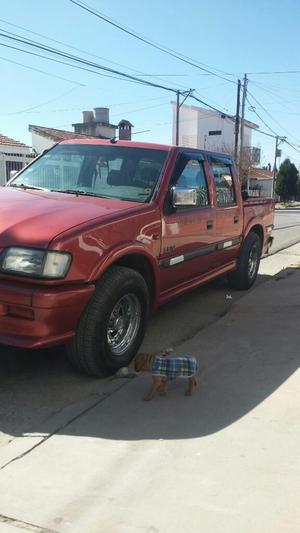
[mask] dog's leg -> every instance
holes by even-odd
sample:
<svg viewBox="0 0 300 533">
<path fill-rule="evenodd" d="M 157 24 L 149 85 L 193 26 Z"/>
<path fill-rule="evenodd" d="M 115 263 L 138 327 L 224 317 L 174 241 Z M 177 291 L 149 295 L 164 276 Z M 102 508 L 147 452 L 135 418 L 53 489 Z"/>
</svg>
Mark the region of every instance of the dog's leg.
<svg viewBox="0 0 300 533">
<path fill-rule="evenodd" d="M 160 395 L 163 396 L 167 396 L 168 380 L 166 377 L 161 379 L 163 380 L 162 381 L 160 389 Z"/>
<path fill-rule="evenodd" d="M 153 376 L 153 383 L 151 388 L 147 395 L 145 396 L 144 401 L 148 401 L 152 399 L 157 391 L 160 387 L 162 383 L 162 377 L 160 376 Z"/>
<path fill-rule="evenodd" d="M 192 376 L 188 381 L 188 387 L 185 393 L 186 396 L 191 396 L 193 391 L 193 388 L 196 387 L 197 383 L 196 377 L 194 376 Z"/>
</svg>

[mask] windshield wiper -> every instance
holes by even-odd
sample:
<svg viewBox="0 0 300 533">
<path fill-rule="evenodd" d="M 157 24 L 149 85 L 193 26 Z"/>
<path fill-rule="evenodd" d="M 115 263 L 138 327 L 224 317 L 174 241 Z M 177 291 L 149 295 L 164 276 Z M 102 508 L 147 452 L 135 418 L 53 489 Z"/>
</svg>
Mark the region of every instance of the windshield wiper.
<svg viewBox="0 0 300 533">
<path fill-rule="evenodd" d="M 110 198 L 112 197 L 102 195 L 88 191 L 79 190 L 75 189 L 51 189 L 51 192 L 56 192 L 68 194 L 73 194 L 77 196 L 79 195 L 83 195 L 96 197 L 103 198 Z"/>
<path fill-rule="evenodd" d="M 39 190 L 48 191 L 50 190 L 45 188 L 29 185 L 27 185 L 23 183 L 19 184 L 15 184 L 13 183 L 8 186 L 11 187 L 20 188 L 26 190 L 26 189 Z"/>
</svg>

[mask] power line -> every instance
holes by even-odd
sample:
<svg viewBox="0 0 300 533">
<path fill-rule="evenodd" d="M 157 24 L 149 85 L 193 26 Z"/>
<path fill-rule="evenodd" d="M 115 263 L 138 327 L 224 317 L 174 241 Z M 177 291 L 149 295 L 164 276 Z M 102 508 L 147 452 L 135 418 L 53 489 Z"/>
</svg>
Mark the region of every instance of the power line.
<svg viewBox="0 0 300 533">
<path fill-rule="evenodd" d="M 295 142 L 299 142 L 300 144 L 300 141 L 287 130 L 275 119 L 274 118 L 266 108 L 258 101 L 250 91 L 247 91 L 254 100 L 265 112 L 273 121 L 275 123 L 284 131 L 291 137 L 297 141 Z M 270 127 L 269 129 L 271 129 Z"/>
<path fill-rule="evenodd" d="M 297 152 L 300 153 L 300 150 L 297 148 L 291 143 L 287 140 L 284 141 Z"/>
<path fill-rule="evenodd" d="M 24 44 L 28 46 L 36 48 L 61 57 L 69 59 L 75 62 L 96 68 L 122 77 L 135 82 L 153 87 L 162 89 L 171 92 L 176 93 L 176 89 L 162 85 L 146 80 L 131 75 L 87 60 L 78 56 L 61 51 L 61 50 L 46 46 L 42 44 L 32 40 L 25 39 L 20 36 L 15 36 L 9 32 L 2 29 L 2 32 L 0 30 L 0 36 L 13 41 Z M 6 33 L 2 33 L 3 31 Z"/>
<path fill-rule="evenodd" d="M 20 114 L 27 113 L 38 108 L 48 104 L 49 103 L 56 101 L 61 98 L 69 94 L 78 88 L 77 86 L 76 86 L 63 93 L 58 96 L 40 104 L 27 108 L 24 110 L 18 111 L 11 113 L 2 114 L 1 116 L 7 116 Z"/>
<path fill-rule="evenodd" d="M 254 72 L 250 72 L 249 75 L 279 75 L 300 74 L 300 70 L 288 70 L 284 71 L 268 71 Z M 237 73 L 235 74 L 240 74 L 238 73 Z"/>
<path fill-rule="evenodd" d="M 264 120 L 257 112 L 255 106 L 253 106 L 247 97 L 246 99 L 250 106 L 250 110 L 255 113 L 255 114 L 268 129 L 273 133 L 275 137 L 279 135 L 264 121 Z"/>
<path fill-rule="evenodd" d="M 227 81 L 227 82 L 236 84 L 236 82 L 212 71 L 207 68 L 201 66 L 189 58 L 185 59 L 188 56 L 183 56 L 173 50 L 158 44 L 143 37 L 136 33 L 135 31 L 127 29 L 126 27 L 122 25 L 118 22 L 111 19 L 100 12 L 95 10 L 90 6 L 81 2 L 74 0 L 69 0 L 70 2 L 100 19 L 115 27 L 121 31 L 150 46 L 179 60 L 204 72 L 214 76 L 218 77 Z"/>
<path fill-rule="evenodd" d="M 56 43 L 77 51 L 104 61 L 113 64 L 117 66 L 124 67 L 122 64 L 112 61 L 106 59 L 101 56 L 94 54 L 79 48 L 75 47 L 64 42 L 47 36 L 43 34 L 30 30 L 22 26 L 17 25 L 5 20 L 0 18 L 0 21 L 5 23 L 6 24 L 32 34 L 42 38 Z M 129 70 L 136 73 L 141 75 L 144 74 L 140 71 L 129 67 L 125 67 Z"/>
<path fill-rule="evenodd" d="M 266 93 L 271 95 L 274 99 L 274 102 L 281 104 L 284 107 L 289 111 L 290 111 L 290 107 L 289 109 L 285 104 L 288 103 L 284 97 L 281 97 L 277 92 L 277 94 L 271 90 L 265 87 L 265 86 L 255 82 L 254 83 L 251 79 L 251 84 L 258 88 L 258 89 L 262 90 Z"/>
<path fill-rule="evenodd" d="M 27 50 L 17 47 L 0 42 L 0 46 L 19 51 L 30 55 L 36 57 L 42 58 L 53 62 L 56 63 L 69 66 L 83 71 L 92 73 L 100 76 L 119 80 L 124 81 L 124 77 L 118 77 L 106 74 L 101 73 L 78 65 L 74 65 L 70 63 L 39 54 L 38 53 Z M 138 83 L 131 80 L 128 80 L 134 83 Z"/>
<path fill-rule="evenodd" d="M 4 57 L 0 56 L 0 59 L 7 62 L 26 68 L 30 70 L 38 72 L 58 79 L 72 83 L 79 86 L 85 87 L 86 85 L 82 83 L 72 80 L 63 77 L 58 75 L 41 70 L 31 66 L 20 63 Z"/>
<path fill-rule="evenodd" d="M 25 45 L 41 50 L 59 57 L 66 58 L 76 63 L 76 65 L 54 58 L 56 59 L 21 48 L 3 43 L 0 42 L 0 45 L 23 52 L 28 54 L 76 68 L 99 75 L 116 79 L 125 79 L 129 81 L 143 85 L 168 91 L 176 94 L 178 90 L 172 87 L 162 85 L 145 80 L 99 64 L 86 60 L 83 58 L 69 54 L 55 48 L 49 47 L 35 41 L 22 38 L 22 36 L 15 36 L 3 29 L 2 32 L 0 30 L 0 36 Z M 232 116 L 212 106 L 203 100 L 194 96 L 190 96 L 194 99 L 209 108 L 225 116 L 232 118 Z M 105 74 L 97 72 L 97 71 L 81 66 L 83 64 L 98 69 L 105 72 Z M 184 94 L 181 90 L 180 94 Z M 116 75 L 121 77 L 116 77 Z"/>
<path fill-rule="evenodd" d="M 127 68 L 129 71 L 134 72 L 140 75 L 140 76 L 153 77 L 161 81 L 166 81 L 160 77 L 162 75 L 151 74 L 147 74 L 138 70 L 124 65 L 107 59 L 77 47 L 71 45 L 59 40 L 49 37 L 45 35 L 28 29 L 22 26 L 17 25 L 5 20 L 0 18 L 0 20 L 6 24 L 32 34 L 43 38 L 50 41 L 64 46 L 71 49 L 75 50 L 104 61 L 111 64 Z M 177 76 L 179 75 L 163 74 L 163 76 Z M 182 88 L 186 88 L 184 87 L 181 85 Z"/>
</svg>

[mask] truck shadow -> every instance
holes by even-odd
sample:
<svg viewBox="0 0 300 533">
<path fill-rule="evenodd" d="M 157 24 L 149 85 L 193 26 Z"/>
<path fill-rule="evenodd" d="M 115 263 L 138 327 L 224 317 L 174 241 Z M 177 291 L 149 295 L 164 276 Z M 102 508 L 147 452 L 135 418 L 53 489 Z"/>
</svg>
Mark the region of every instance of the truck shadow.
<svg viewBox="0 0 300 533">
<path fill-rule="evenodd" d="M 163 307 L 152 320 L 143 346 L 145 350 L 156 351 L 170 345 L 180 344 L 180 354 L 192 353 L 198 357 L 200 370 L 198 389 L 192 397 L 184 397 L 185 384 L 181 379 L 171 383 L 168 398 L 156 397 L 151 403 L 145 403 L 141 400 L 150 385 L 151 377 L 145 374 L 133 379 L 92 379 L 75 372 L 67 362 L 64 347 L 38 351 L 16 350 L 2 346 L 0 353 L 0 429 L 10 441 L 12 437 L 35 433 L 61 433 L 66 435 L 95 437 L 118 440 L 179 439 L 200 437 L 214 433 L 228 426 L 246 414 L 272 394 L 297 368 L 299 363 L 297 342 L 300 313 L 299 307 L 294 309 L 293 320 L 284 320 L 281 306 L 267 310 L 263 304 L 254 314 L 252 304 L 243 304 L 243 293 L 229 290 L 224 280 L 220 279 L 185 296 Z M 297 269 L 289 268 L 265 286 L 264 291 L 275 290 L 281 280 L 293 275 Z M 283 336 L 276 327 L 277 322 L 285 328 Z M 260 276 L 256 286 L 267 280 L 268 276 Z M 250 292 L 250 299 L 255 296 L 255 290 Z M 239 326 L 238 335 L 235 329 L 237 322 Z"/>
</svg>

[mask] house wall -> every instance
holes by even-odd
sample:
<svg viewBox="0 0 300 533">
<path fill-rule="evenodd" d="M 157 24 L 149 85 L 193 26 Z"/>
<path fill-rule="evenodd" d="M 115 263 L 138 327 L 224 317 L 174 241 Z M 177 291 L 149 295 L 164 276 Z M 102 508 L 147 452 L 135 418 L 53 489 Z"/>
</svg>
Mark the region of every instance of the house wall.
<svg viewBox="0 0 300 533">
<path fill-rule="evenodd" d="M 183 106 L 180 108 L 179 125 L 179 145 L 208 150 L 233 153 L 234 147 L 234 137 L 235 125 L 233 121 L 226 117 L 222 118 L 222 115 L 213 111 L 205 110 L 191 106 Z M 251 146 L 252 136 L 252 132 L 251 128 L 245 127 L 244 132 L 244 146 Z M 176 104 L 172 102 L 173 114 L 173 123 L 172 140 L 174 145 L 176 140 Z M 221 132 L 221 134 L 213 135 L 208 132 Z"/>
<path fill-rule="evenodd" d="M 89 122 L 87 123 L 73 124 L 75 133 L 77 133 L 95 137 L 104 137 L 108 139 L 112 138 L 116 136 L 116 128 L 98 122 Z"/>
<path fill-rule="evenodd" d="M 97 124 L 95 130 L 95 135 L 97 136 L 101 136 L 105 137 L 109 139 L 115 137 L 116 135 L 116 130 L 115 128 L 99 124 Z"/>
<path fill-rule="evenodd" d="M 36 152 L 38 155 L 42 153 L 45 149 L 49 149 L 56 142 L 50 138 L 45 137 L 33 131 L 31 132 L 32 136 L 32 147 Z"/>
</svg>

